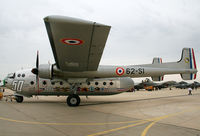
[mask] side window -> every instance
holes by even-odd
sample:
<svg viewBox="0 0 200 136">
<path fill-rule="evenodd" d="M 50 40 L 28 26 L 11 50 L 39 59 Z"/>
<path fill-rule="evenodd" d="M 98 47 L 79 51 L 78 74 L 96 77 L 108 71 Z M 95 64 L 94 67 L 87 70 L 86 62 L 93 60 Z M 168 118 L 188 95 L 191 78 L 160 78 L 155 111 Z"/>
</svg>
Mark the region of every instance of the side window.
<svg viewBox="0 0 200 136">
<path fill-rule="evenodd" d="M 44 79 L 43 84 L 44 85 L 48 84 L 47 83 Z"/>
<path fill-rule="evenodd" d="M 34 81 L 31 81 L 30 84 L 33 85 L 34 85 Z"/>
<path fill-rule="evenodd" d="M 21 77 L 21 74 L 18 74 L 17 77 Z"/>
<path fill-rule="evenodd" d="M 113 82 L 110 82 L 110 85 L 113 85 Z"/>
<path fill-rule="evenodd" d="M 22 77 L 25 77 L 25 74 L 22 74 Z"/>
</svg>

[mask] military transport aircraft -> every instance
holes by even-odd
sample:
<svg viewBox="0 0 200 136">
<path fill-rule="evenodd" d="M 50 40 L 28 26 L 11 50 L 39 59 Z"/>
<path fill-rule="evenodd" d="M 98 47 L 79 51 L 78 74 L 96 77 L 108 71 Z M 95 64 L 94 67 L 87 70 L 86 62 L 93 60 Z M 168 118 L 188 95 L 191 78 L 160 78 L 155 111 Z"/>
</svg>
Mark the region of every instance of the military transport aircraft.
<svg viewBox="0 0 200 136">
<path fill-rule="evenodd" d="M 68 96 L 67 103 L 70 106 L 78 106 L 80 103 L 80 99 L 79 95 L 111 95 L 121 93 L 133 88 L 134 84 L 131 78 L 136 77 L 151 77 L 155 81 L 160 81 L 165 74 L 181 74 L 182 78 L 186 80 L 195 79 L 197 72 L 194 51 L 192 48 L 184 48 L 182 51 L 182 55 L 181 60 L 177 62 L 161 63 L 159 57 L 153 64 L 118 66 L 109 65 L 105 66 L 98 65 L 100 61 L 111 26 L 106 25 L 74 18 L 61 16 L 46 16 L 44 20 L 54 57 L 55 61 L 55 64 L 39 64 L 39 55 L 37 52 L 36 67 L 32 69 L 22 70 L 11 73 L 5 78 L 4 83 L 7 88 L 9 88 L 15 92 L 16 102 L 23 102 L 23 96 L 30 97 L 34 95 L 64 95 Z"/>
</svg>

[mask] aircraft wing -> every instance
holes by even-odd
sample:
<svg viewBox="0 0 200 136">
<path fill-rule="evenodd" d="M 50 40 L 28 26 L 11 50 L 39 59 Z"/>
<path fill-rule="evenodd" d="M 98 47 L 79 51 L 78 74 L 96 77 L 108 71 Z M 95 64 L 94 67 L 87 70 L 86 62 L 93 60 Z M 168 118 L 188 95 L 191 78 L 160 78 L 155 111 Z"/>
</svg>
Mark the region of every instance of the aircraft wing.
<svg viewBox="0 0 200 136">
<path fill-rule="evenodd" d="M 108 35 L 111 27 L 106 25 L 101 24 L 94 22 L 77 19 L 68 17 L 58 16 L 48 16 L 44 18 L 44 20 L 48 35 L 54 56 L 57 67 L 63 71 L 70 71 L 74 72 L 87 71 L 96 71 L 99 65 L 100 60 L 103 52 Z"/>
</svg>

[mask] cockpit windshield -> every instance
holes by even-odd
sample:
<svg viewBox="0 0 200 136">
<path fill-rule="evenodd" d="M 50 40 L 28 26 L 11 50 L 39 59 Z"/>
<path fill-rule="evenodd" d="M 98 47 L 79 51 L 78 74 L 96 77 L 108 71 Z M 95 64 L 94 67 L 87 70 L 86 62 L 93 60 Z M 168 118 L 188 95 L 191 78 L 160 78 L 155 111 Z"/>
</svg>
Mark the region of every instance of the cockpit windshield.
<svg viewBox="0 0 200 136">
<path fill-rule="evenodd" d="M 15 73 L 9 73 L 7 76 L 7 78 L 15 78 Z"/>
</svg>

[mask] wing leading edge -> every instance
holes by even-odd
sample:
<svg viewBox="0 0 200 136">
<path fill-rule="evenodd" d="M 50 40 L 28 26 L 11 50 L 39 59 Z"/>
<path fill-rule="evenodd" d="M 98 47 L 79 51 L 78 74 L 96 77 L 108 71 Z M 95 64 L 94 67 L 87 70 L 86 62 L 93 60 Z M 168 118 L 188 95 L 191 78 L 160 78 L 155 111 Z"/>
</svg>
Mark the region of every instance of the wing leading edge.
<svg viewBox="0 0 200 136">
<path fill-rule="evenodd" d="M 68 17 L 58 16 L 48 16 L 44 18 L 44 20 L 49 38 L 52 49 L 56 63 L 57 67 L 63 71 L 70 71 L 74 72 L 87 71 L 96 71 L 98 67 L 105 45 L 111 27 L 106 25 L 101 24 L 94 22 L 77 19 Z"/>
</svg>

